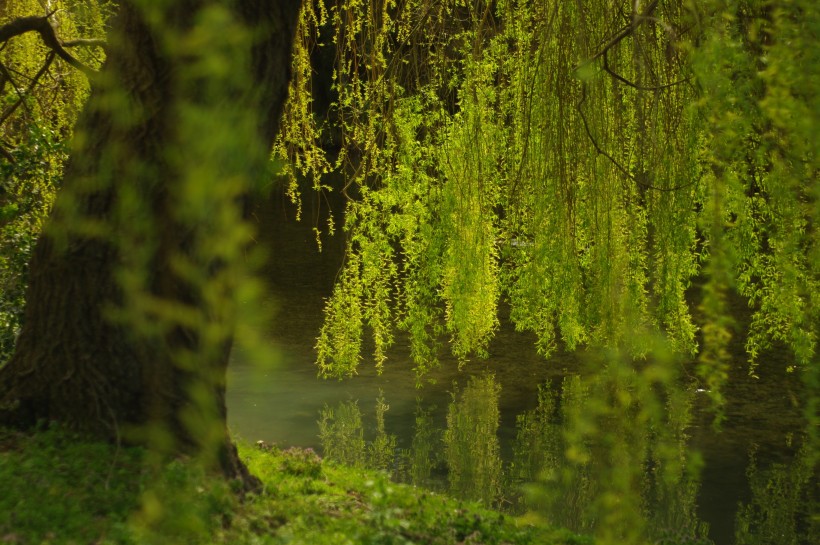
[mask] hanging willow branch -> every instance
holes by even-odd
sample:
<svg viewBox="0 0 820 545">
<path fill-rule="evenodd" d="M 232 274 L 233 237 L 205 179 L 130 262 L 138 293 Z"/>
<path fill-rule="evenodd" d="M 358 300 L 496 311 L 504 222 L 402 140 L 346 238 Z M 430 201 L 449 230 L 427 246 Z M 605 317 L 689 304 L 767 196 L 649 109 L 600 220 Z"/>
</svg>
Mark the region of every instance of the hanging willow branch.
<svg viewBox="0 0 820 545">
<path fill-rule="evenodd" d="M 630 23 L 622 28 L 594 55 L 575 68 L 576 73 L 583 68 L 602 58 L 602 69 L 613 78 L 621 83 L 638 91 L 659 92 L 682 84 L 692 80 L 691 75 L 669 83 L 644 86 L 629 80 L 611 68 L 609 64 L 608 53 L 626 38 L 632 36 L 643 23 L 647 21 L 662 25 L 669 34 L 675 34 L 657 18 L 652 15 L 658 4 L 658 0 L 653 0 L 640 14 L 634 13 Z M 580 115 L 585 132 L 596 151 L 608 159 L 621 173 L 641 187 L 662 192 L 676 191 L 693 186 L 697 180 L 669 188 L 655 186 L 639 179 L 620 163 L 610 154 L 602 148 L 594 136 L 582 107 L 587 97 L 587 87 L 586 82 L 582 82 L 582 96 L 576 105 L 576 109 Z"/>
<path fill-rule="evenodd" d="M 646 8 L 643 13 L 633 18 L 632 22 L 619 30 L 612 39 L 604 45 L 600 51 L 577 67 L 576 71 L 585 65 L 592 63 L 606 54 L 611 49 L 620 43 L 624 39 L 632 35 L 643 22 L 651 19 L 651 15 L 657 7 L 658 0 L 653 0 Z"/>
<path fill-rule="evenodd" d="M 598 154 L 602 155 L 606 158 L 623 174 L 628 178 L 643 188 L 663 192 L 669 192 L 683 190 L 696 184 L 698 180 L 696 179 L 688 183 L 666 188 L 653 185 L 640 180 L 625 167 L 618 162 L 615 158 L 601 147 L 596 139 L 593 135 L 582 107 L 587 98 L 586 91 L 586 83 L 582 83 L 582 97 L 576 105 L 576 109 L 580 116 L 586 133 L 590 141 Z"/>
</svg>

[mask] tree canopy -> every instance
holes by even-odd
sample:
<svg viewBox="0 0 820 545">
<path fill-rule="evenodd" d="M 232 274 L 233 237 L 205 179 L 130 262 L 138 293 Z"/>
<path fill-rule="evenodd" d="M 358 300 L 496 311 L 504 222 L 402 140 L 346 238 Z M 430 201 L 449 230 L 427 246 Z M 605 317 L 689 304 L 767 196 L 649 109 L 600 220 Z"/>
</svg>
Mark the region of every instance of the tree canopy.
<svg viewBox="0 0 820 545">
<path fill-rule="evenodd" d="M 665 488 L 680 488 L 677 515 L 693 516 L 696 489 L 684 469 L 691 397 L 672 387 L 686 363 L 693 363 L 702 387 L 719 407 L 733 362 L 728 350 L 732 337 L 743 337 L 752 374 L 770 347 L 791 352 L 788 370 L 803 373 L 809 437 L 799 463 L 816 468 L 820 273 L 818 146 L 820 16 L 813 0 L 622 0 L 561 2 L 457 0 L 155 1 L 54 1 L 46 7 L 27 0 L 8 0 L 0 19 L 0 283 L 0 358 L 0 422 L 23 426 L 45 418 L 113 440 L 140 443 L 163 455 L 195 454 L 209 466 L 254 485 L 231 445 L 225 419 L 225 373 L 232 341 L 248 337 L 245 300 L 262 297 L 251 279 L 253 229 L 245 213 L 252 194 L 274 176 L 285 177 L 296 203 L 304 176 L 320 191 L 339 191 L 348 199 L 344 215 L 316 229 L 319 243 L 341 223 L 348 248 L 316 345 L 320 374 L 343 377 L 355 374 L 368 344 L 380 369 L 399 330 L 407 337 L 419 385 L 448 348 L 462 365 L 485 354 L 503 316 L 532 336 L 545 359 L 559 350 L 588 350 L 592 377 L 566 377 L 560 406 L 567 424 L 559 439 L 546 424 L 557 405 L 547 388 L 539 392 L 539 408 L 520 421 L 533 435 L 516 454 L 520 465 L 530 445 L 553 436 L 553 480 L 541 490 L 554 503 L 579 482 L 556 464 L 588 468 L 595 436 L 620 456 L 602 457 L 595 468 L 607 482 L 585 516 L 605 521 L 598 535 L 603 543 L 645 542 L 641 470 L 651 466 Z M 444 445 L 453 489 L 478 479 L 491 499 L 501 477 L 496 437 L 498 387 L 490 376 L 474 380 L 450 407 Z M 479 415 L 486 441 L 472 441 L 468 415 Z M 749 331 L 740 331 L 734 320 L 750 313 Z M 324 175 L 343 173 L 341 188 Z M 383 461 L 396 448 L 385 439 Z"/>
<path fill-rule="evenodd" d="M 535 332 L 541 354 L 587 346 L 624 347 L 633 358 L 647 356 L 647 333 L 662 333 L 678 353 L 699 358 L 699 371 L 718 401 L 728 364 L 726 346 L 734 331 L 729 298 L 739 295 L 751 307 L 752 321 L 745 341 L 753 373 L 760 351 L 779 343 L 792 350 L 796 367 L 816 368 L 818 320 L 817 159 L 817 9 L 809 2 L 669 1 L 593 3 L 453 2 L 340 3 L 305 7 L 285 128 L 277 148 L 290 153 L 294 170 L 321 175 L 331 164 L 320 148 L 330 139 L 340 146 L 334 166 L 346 172 L 345 192 L 352 196 L 344 217 L 349 250 L 317 346 L 322 374 L 343 376 L 355 373 L 365 332 L 372 334 L 376 365 L 382 365 L 396 325 L 408 332 L 419 375 L 436 364 L 437 344 L 445 334 L 456 357 L 481 356 L 498 325 L 498 304 L 507 300 L 515 327 Z M 319 46 L 334 49 L 333 104 L 316 118 L 308 97 L 314 77 L 309 53 Z"/>
</svg>

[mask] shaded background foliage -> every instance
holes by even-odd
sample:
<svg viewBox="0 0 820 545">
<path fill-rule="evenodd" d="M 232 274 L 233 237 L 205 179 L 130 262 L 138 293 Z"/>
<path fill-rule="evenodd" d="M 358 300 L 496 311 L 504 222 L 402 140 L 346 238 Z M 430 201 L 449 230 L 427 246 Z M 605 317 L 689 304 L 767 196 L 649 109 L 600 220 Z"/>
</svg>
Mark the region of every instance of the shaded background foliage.
<svg viewBox="0 0 820 545">
<path fill-rule="evenodd" d="M 89 87 L 87 76 L 56 55 L 53 49 L 46 46 L 38 32 L 29 32 L 0 43 L 0 196 L 0 352 L 0 361 L 5 361 L 11 354 L 22 319 L 28 263 L 34 243 L 50 212 L 68 155 L 68 145 L 78 115 L 88 97 Z M 111 2 L 94 0 L 49 2 L 46 8 L 39 2 L 28 0 L 4 1 L 0 15 L 0 26 L 22 17 L 47 15 L 59 38 L 83 64 L 91 68 L 98 68 L 105 57 L 99 46 L 105 35 L 105 25 L 114 8 Z"/>
</svg>

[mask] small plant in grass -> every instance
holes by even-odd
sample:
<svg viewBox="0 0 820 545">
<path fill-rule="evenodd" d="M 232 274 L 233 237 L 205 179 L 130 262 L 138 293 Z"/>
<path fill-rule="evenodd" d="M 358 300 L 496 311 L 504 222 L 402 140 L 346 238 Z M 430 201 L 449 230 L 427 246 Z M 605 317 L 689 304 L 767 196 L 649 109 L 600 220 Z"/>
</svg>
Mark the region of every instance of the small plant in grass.
<svg viewBox="0 0 820 545">
<path fill-rule="evenodd" d="M 297 447 L 292 447 L 282 452 L 282 469 L 287 472 L 294 475 L 300 475 L 313 478 L 318 478 L 321 474 L 322 470 L 321 459 L 316 452 L 309 448 L 305 449 Z"/>
</svg>

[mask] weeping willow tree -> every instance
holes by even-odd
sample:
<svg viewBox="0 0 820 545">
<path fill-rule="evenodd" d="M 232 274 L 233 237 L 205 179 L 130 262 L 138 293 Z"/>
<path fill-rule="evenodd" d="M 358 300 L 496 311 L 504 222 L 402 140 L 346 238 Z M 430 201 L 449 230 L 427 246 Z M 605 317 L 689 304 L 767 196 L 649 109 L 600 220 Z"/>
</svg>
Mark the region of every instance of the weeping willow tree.
<svg viewBox="0 0 820 545">
<path fill-rule="evenodd" d="M 362 357 L 363 336 L 371 334 L 376 366 L 382 366 L 397 326 L 408 333 L 418 376 L 437 364 L 443 338 L 461 362 L 483 354 L 498 325 L 498 302 L 508 300 L 515 327 L 535 333 L 541 354 L 594 346 L 616 348 L 635 360 L 648 356 L 655 334 L 661 334 L 678 354 L 697 357 L 697 371 L 718 404 L 730 365 L 726 346 L 735 332 L 727 298 L 736 292 L 746 299 L 754 317 L 745 341 L 753 372 L 761 350 L 784 343 L 816 389 L 816 340 L 818 332 L 817 157 L 817 9 L 808 2 L 653 2 L 553 3 L 519 1 L 463 2 L 318 3 L 303 10 L 292 94 L 279 147 L 303 173 L 322 173 L 329 160 L 316 152 L 322 128 L 305 92 L 312 86 L 309 51 L 324 40 L 335 49 L 334 102 L 324 117 L 339 123 L 337 167 L 345 171 L 347 260 L 334 292 L 317 346 L 322 375 L 353 375 Z"/>
<path fill-rule="evenodd" d="M 559 349 L 614 355 L 594 358 L 602 392 L 615 387 L 618 395 L 602 396 L 593 415 L 578 415 L 576 425 L 639 414 L 654 426 L 664 426 L 658 413 L 674 396 L 674 385 L 688 360 L 721 419 L 722 388 L 737 366 L 728 350 L 734 335 L 745 339 L 749 373 L 754 373 L 765 349 L 786 349 L 793 355 L 787 371 L 800 370 L 805 378 L 809 452 L 816 453 L 820 258 L 818 244 L 817 117 L 820 14 L 812 2 L 715 1 L 699 2 L 669 0 L 592 2 L 467 1 L 405 1 L 379 3 L 339 2 L 305 8 L 298 51 L 309 52 L 324 40 L 336 53 L 331 110 L 317 113 L 306 95 L 312 81 L 308 53 L 295 56 L 293 97 L 278 146 L 304 174 L 322 174 L 331 163 L 315 150 L 324 141 L 322 118 L 338 123 L 336 167 L 345 173 L 347 253 L 317 344 L 320 374 L 341 377 L 355 375 L 368 336 L 376 366 L 382 368 L 397 329 L 407 336 L 419 383 L 437 363 L 445 343 L 461 363 L 484 355 L 499 324 L 499 305 L 508 303 L 515 328 L 534 333 L 540 354 L 547 357 Z M 639 502 L 625 503 L 641 486 L 616 455 L 631 448 L 626 435 L 610 440 L 615 452 L 600 468 L 612 486 L 600 491 L 593 516 L 606 521 L 597 536 L 605 543 L 645 543 Z M 675 453 L 661 447 L 670 487 L 687 485 Z M 751 327 L 737 331 L 737 298 L 750 306 Z M 582 433 L 567 450 L 581 449 L 589 438 Z M 636 452 L 635 464 L 647 462 Z"/>
</svg>

